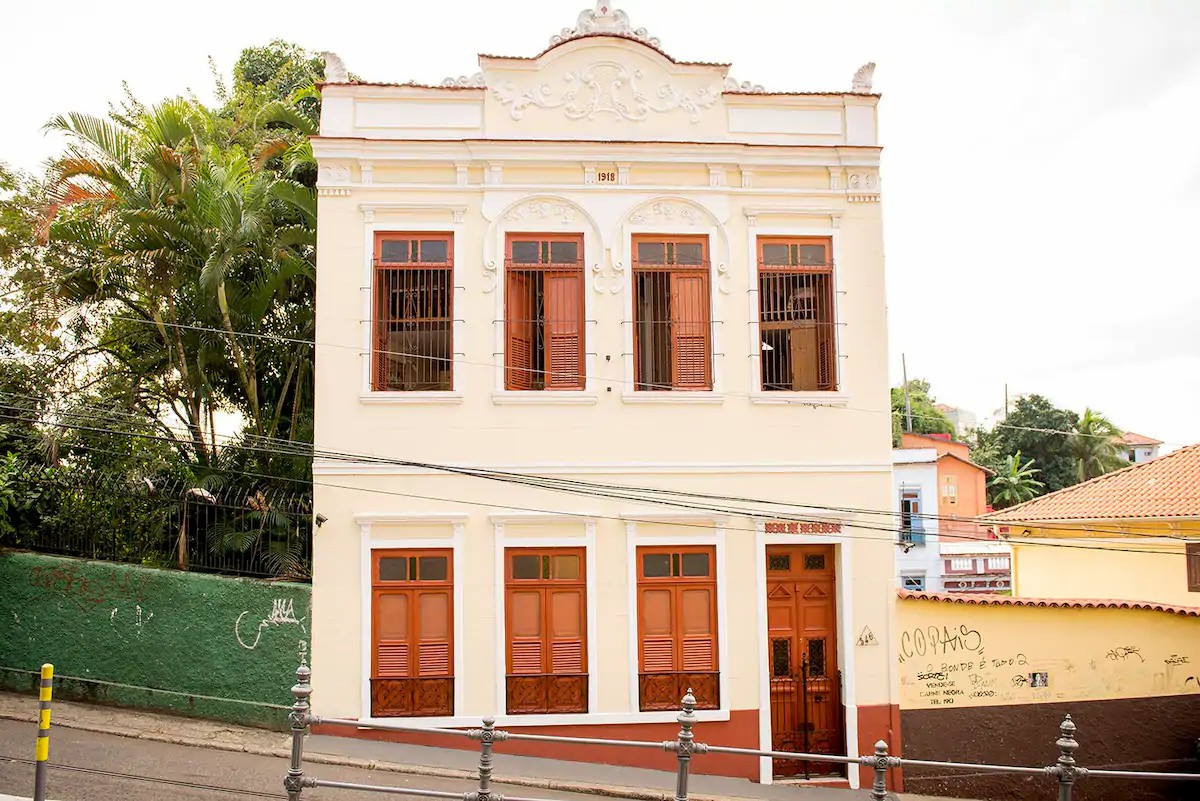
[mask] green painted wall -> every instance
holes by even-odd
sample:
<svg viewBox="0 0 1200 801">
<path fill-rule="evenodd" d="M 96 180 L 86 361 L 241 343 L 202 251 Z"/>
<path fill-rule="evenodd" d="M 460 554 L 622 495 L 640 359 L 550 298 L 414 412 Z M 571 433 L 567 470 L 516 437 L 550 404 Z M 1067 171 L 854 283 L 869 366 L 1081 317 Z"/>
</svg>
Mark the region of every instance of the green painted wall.
<svg viewBox="0 0 1200 801">
<path fill-rule="evenodd" d="M 19 552 L 0 552 L 0 687 L 22 691 L 36 689 L 36 677 L 19 671 L 37 672 L 42 664 L 50 661 L 59 675 L 179 692 L 186 696 L 72 680 L 56 681 L 55 697 L 162 710 L 240 723 L 285 728 L 286 711 L 236 703 L 243 700 L 288 706 L 299 649 L 307 646 L 311 591 L 308 585 L 221 577 Z M 198 695 L 230 700 L 201 699 Z"/>
</svg>

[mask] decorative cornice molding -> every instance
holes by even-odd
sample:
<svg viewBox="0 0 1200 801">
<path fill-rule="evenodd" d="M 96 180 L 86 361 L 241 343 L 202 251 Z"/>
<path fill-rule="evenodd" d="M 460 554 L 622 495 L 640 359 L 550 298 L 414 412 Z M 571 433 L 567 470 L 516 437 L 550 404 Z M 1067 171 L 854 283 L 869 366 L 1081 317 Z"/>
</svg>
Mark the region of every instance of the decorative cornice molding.
<svg viewBox="0 0 1200 801">
<path fill-rule="evenodd" d="M 639 84 L 644 76 L 642 70 L 607 60 L 594 62 L 582 69 L 568 71 L 563 77 L 564 87 L 557 91 L 547 82 L 522 91 L 511 80 L 491 88 L 492 96 L 503 105 L 510 106 L 509 113 L 512 119 L 520 121 L 530 106 L 545 109 L 560 109 L 569 120 L 593 120 L 605 115 L 634 122 L 646 120 L 652 113 L 686 112 L 691 123 L 699 122 L 703 111 L 713 107 L 721 93 L 715 87 L 700 87 L 690 91 L 671 82 L 650 91 Z"/>
<path fill-rule="evenodd" d="M 847 198 L 849 202 L 858 203 L 878 202 L 880 195 L 879 174 L 873 171 L 849 171 L 847 179 Z"/>
<path fill-rule="evenodd" d="M 349 187 L 318 187 L 317 192 L 318 196 L 326 197 L 333 196 L 348 196 L 352 193 Z"/>
<path fill-rule="evenodd" d="M 727 76 L 724 81 L 723 88 L 725 92 L 750 93 L 757 94 L 766 93 L 764 85 L 747 82 L 740 82 L 731 76 Z"/>
<path fill-rule="evenodd" d="M 598 0 L 593 9 L 580 11 L 575 28 L 563 28 L 560 33 L 549 38 L 551 47 L 576 38 L 594 34 L 612 34 L 635 39 L 656 48 L 662 46 L 658 37 L 652 37 L 645 28 L 633 28 L 625 11 L 612 8 L 611 3 L 606 0 Z"/>
<path fill-rule="evenodd" d="M 441 81 L 440 86 L 446 88 L 486 88 L 485 78 L 482 72 L 477 72 L 469 76 L 447 77 Z"/>
<path fill-rule="evenodd" d="M 857 70 L 853 76 L 851 93 L 860 94 L 868 94 L 872 93 L 873 74 L 876 67 L 875 62 L 869 62 Z"/>
</svg>

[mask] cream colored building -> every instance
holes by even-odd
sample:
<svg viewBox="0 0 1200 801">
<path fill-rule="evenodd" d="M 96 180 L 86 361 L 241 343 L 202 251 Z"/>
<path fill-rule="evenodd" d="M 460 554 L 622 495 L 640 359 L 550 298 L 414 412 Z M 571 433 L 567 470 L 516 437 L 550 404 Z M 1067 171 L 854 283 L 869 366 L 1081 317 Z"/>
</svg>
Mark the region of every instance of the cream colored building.
<svg viewBox="0 0 1200 801">
<path fill-rule="evenodd" d="M 336 57 L 329 58 L 319 135 L 312 140 L 319 167 L 315 511 L 327 518 L 315 537 L 313 624 L 315 709 L 322 715 L 367 719 L 409 717 L 421 725 L 467 726 L 492 713 L 503 727 L 654 740 L 672 736 L 679 697 L 690 685 L 700 701 L 698 739 L 727 745 L 866 754 L 880 737 L 900 749 L 897 672 L 889 632 L 896 602 L 877 107 L 869 65 L 855 73 L 852 90 L 778 93 L 731 79 L 728 64 L 678 62 L 624 14 L 599 3 L 534 57 L 479 56 L 479 73 L 433 85 L 350 82 Z M 777 771 L 768 759 L 706 755 L 693 769 L 770 780 Z M 630 749 L 603 757 L 663 768 L 662 754 Z M 553 754 L 586 760 L 587 748 Z"/>
</svg>

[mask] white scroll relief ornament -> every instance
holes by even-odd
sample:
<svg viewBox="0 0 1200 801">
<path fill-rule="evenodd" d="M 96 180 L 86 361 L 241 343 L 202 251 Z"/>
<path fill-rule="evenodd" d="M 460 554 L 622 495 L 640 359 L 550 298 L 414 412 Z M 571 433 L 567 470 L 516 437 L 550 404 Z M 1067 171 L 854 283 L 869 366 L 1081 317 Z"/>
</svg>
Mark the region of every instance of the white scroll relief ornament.
<svg viewBox="0 0 1200 801">
<path fill-rule="evenodd" d="M 724 81 L 724 92 L 751 93 L 756 94 L 765 93 L 765 86 L 746 81 L 740 82 L 731 76 L 727 76 Z"/>
<path fill-rule="evenodd" d="M 598 61 L 580 70 L 569 70 L 563 77 L 564 87 L 558 91 L 548 82 L 523 92 L 519 91 L 511 81 L 492 89 L 493 97 L 503 105 L 509 106 L 511 119 L 520 120 L 530 106 L 546 109 L 561 109 L 566 118 L 592 120 L 604 115 L 631 121 L 641 121 L 656 113 L 666 113 L 678 110 L 687 114 L 691 123 L 699 122 L 703 111 L 713 107 L 720 95 L 720 88 L 701 87 L 690 91 L 668 82 L 651 91 L 640 85 L 644 75 L 641 70 L 610 61 Z"/>
<path fill-rule="evenodd" d="M 579 13 L 575 28 L 564 28 L 561 32 L 550 39 L 550 47 L 580 37 L 595 34 L 610 34 L 635 39 L 656 48 L 660 46 L 660 39 L 650 36 L 645 28 L 633 28 L 625 11 L 613 8 L 607 0 L 599 0 L 591 10 L 585 9 Z"/>
<path fill-rule="evenodd" d="M 325 51 L 320 54 L 324 59 L 324 80 L 328 83 L 345 83 L 349 82 L 348 71 L 342 59 L 335 53 L 329 51 Z"/>
<path fill-rule="evenodd" d="M 486 88 L 484 76 L 482 72 L 478 72 L 469 76 L 447 77 L 441 81 L 440 86 L 447 88 Z"/>
<path fill-rule="evenodd" d="M 873 75 L 876 65 L 874 62 L 869 62 L 858 69 L 853 76 L 851 93 L 855 93 L 868 94 L 872 93 L 872 87 Z"/>
</svg>

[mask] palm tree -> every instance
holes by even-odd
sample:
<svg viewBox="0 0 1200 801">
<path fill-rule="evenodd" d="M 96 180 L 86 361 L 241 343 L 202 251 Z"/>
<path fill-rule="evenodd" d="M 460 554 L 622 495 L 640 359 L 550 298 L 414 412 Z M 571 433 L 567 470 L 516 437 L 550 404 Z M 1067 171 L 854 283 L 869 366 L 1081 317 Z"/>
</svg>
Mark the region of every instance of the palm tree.
<svg viewBox="0 0 1200 801">
<path fill-rule="evenodd" d="M 1069 450 L 1076 463 L 1076 470 L 1078 481 L 1086 481 L 1125 466 L 1117 441 L 1123 433 L 1102 414 L 1086 408 L 1069 438 Z"/>
<path fill-rule="evenodd" d="M 997 508 L 1004 508 L 1030 500 L 1040 494 L 1046 485 L 1033 477 L 1041 471 L 1033 467 L 1034 459 L 1022 463 L 1020 450 L 1017 454 L 1006 456 L 1003 469 L 989 483 L 993 505 Z"/>
</svg>

